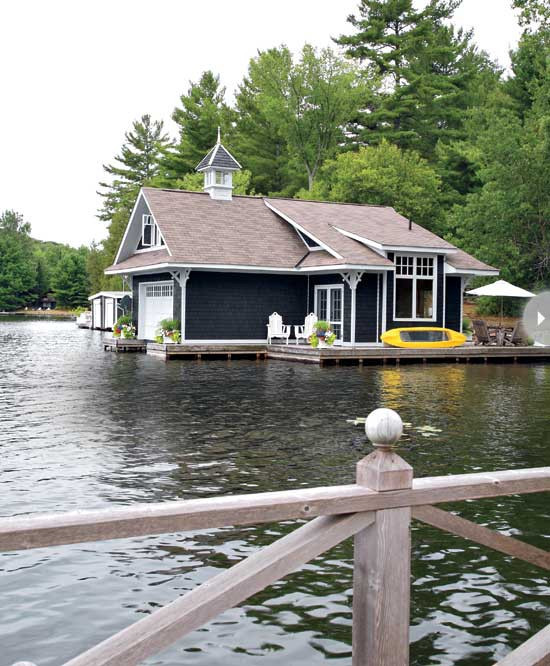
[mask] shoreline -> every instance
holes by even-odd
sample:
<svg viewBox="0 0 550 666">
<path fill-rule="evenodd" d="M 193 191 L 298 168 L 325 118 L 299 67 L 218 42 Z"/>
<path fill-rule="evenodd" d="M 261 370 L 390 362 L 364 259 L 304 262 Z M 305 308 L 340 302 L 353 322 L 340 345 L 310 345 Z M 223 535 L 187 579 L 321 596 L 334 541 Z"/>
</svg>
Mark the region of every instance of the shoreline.
<svg viewBox="0 0 550 666">
<path fill-rule="evenodd" d="M 75 319 L 78 317 L 74 312 L 66 310 L 17 310 L 19 311 L 5 312 L 0 310 L 0 316 L 22 316 L 57 319 Z"/>
</svg>

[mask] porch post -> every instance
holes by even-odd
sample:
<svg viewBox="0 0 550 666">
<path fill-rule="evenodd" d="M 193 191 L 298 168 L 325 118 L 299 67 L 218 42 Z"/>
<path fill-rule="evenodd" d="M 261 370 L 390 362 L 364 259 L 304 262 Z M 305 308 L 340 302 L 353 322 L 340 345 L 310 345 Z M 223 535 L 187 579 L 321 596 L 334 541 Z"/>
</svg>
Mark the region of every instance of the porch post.
<svg viewBox="0 0 550 666">
<path fill-rule="evenodd" d="M 410 536 L 411 506 L 401 508 L 377 510 L 375 522 L 355 535 L 354 548 L 352 666 L 409 666 L 410 580 L 411 551 Z M 357 484 L 381 493 L 412 487 L 413 472 L 412 467 L 396 454 L 394 447 L 402 433 L 402 422 L 398 414 L 390 409 L 376 409 L 367 418 L 365 426 L 366 433 L 376 450 L 357 463 Z"/>
<path fill-rule="evenodd" d="M 185 333 L 186 311 L 186 288 L 187 282 L 190 276 L 191 269 L 187 268 L 182 270 L 180 274 L 181 298 L 182 298 L 181 307 L 181 340 L 184 341 L 185 339 Z"/>
<path fill-rule="evenodd" d="M 350 335 L 351 345 L 355 346 L 356 326 L 356 289 L 358 284 L 361 280 L 363 272 L 356 271 L 352 271 L 348 273 L 342 273 L 343 281 L 347 283 L 351 290 L 351 310 Z"/>
</svg>

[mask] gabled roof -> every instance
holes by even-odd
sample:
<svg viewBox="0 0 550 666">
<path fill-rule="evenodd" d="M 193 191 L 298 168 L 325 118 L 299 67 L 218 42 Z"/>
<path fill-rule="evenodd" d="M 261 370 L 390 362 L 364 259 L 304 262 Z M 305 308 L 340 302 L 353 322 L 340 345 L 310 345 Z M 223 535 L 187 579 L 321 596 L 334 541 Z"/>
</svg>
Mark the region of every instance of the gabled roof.
<svg viewBox="0 0 550 666">
<path fill-rule="evenodd" d="M 358 238 L 367 240 L 382 248 L 399 246 L 443 250 L 456 250 L 455 246 L 413 222 L 409 231 L 409 220 L 390 207 L 358 204 L 350 204 L 289 199 L 273 199 L 269 198 L 265 201 L 283 215 L 304 228 L 307 233 L 333 239 L 336 246 L 340 242 L 339 238 L 344 235 L 342 231 Z"/>
<path fill-rule="evenodd" d="M 137 212 L 127 230 L 120 261 L 108 268 L 107 272 L 119 272 L 153 268 L 168 268 L 172 265 L 286 271 L 336 269 L 390 270 L 394 265 L 385 255 L 385 250 L 398 248 L 448 253 L 448 265 L 456 268 L 455 272 L 467 273 L 470 266 L 473 271 L 495 271 L 491 267 L 462 252 L 443 239 L 415 224 L 410 229 L 408 220 L 389 207 L 343 204 L 245 196 L 236 196 L 230 201 L 213 200 L 207 193 L 151 188 L 143 188 L 142 197 L 160 230 L 167 247 L 133 253 L 132 243 L 137 242 L 130 230 L 141 224 Z M 321 246 L 309 251 L 297 231 L 305 233 Z"/>
<path fill-rule="evenodd" d="M 242 168 L 241 166 L 223 145 L 218 142 L 207 154 L 196 167 L 196 171 L 201 171 L 209 167 L 213 167 L 221 169 L 232 170 L 237 170 Z"/>
</svg>

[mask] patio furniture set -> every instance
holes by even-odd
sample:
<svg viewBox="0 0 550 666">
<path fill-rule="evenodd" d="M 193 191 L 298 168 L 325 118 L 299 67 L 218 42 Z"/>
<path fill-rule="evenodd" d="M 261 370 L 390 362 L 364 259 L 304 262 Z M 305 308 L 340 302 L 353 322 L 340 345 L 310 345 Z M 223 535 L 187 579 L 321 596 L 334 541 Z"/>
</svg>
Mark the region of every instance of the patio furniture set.
<svg viewBox="0 0 550 666">
<path fill-rule="evenodd" d="M 488 326 L 484 320 L 473 320 L 472 323 L 474 331 L 474 344 L 485 346 L 523 346 L 527 345 L 527 337 L 523 329 L 521 321 L 518 321 L 513 328 L 508 328 L 501 326 Z"/>
<path fill-rule="evenodd" d="M 267 325 L 267 332 L 268 344 L 271 344 L 272 339 L 285 339 L 287 346 L 291 333 L 292 325 L 288 324 L 283 324 L 282 316 L 275 311 L 269 318 L 269 322 Z M 314 327 L 318 320 L 317 316 L 312 312 L 305 317 L 304 324 L 294 325 L 295 341 L 297 345 L 302 338 L 306 344 L 314 331 Z"/>
</svg>

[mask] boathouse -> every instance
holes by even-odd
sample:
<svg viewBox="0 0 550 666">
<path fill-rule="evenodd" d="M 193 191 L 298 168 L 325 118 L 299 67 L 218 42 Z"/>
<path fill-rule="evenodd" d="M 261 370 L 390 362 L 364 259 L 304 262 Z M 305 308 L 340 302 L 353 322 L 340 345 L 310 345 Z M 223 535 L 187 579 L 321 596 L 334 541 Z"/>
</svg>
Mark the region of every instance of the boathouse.
<svg viewBox="0 0 550 666">
<path fill-rule="evenodd" d="M 388 207 L 301 200 L 263 196 L 233 196 L 232 177 L 241 166 L 219 140 L 196 168 L 204 174 L 204 192 L 196 192 L 143 187 L 139 194 L 113 265 L 105 273 L 124 276 L 133 293 L 133 317 L 139 339 L 152 340 L 162 319 L 173 318 L 180 321 L 182 343 L 266 343 L 268 318 L 274 311 L 282 315 L 284 324 L 302 324 L 309 311 L 330 322 L 340 345 L 349 346 L 380 344 L 380 335 L 387 329 L 403 326 L 442 326 L 461 331 L 463 291 L 471 276 L 495 276 L 499 272 Z"/>
<path fill-rule="evenodd" d="M 120 315 L 125 314 L 131 307 L 131 292 L 117 291 L 101 291 L 89 297 L 91 312 L 91 324 L 90 328 L 102 330 L 111 330 L 114 324 Z"/>
</svg>

